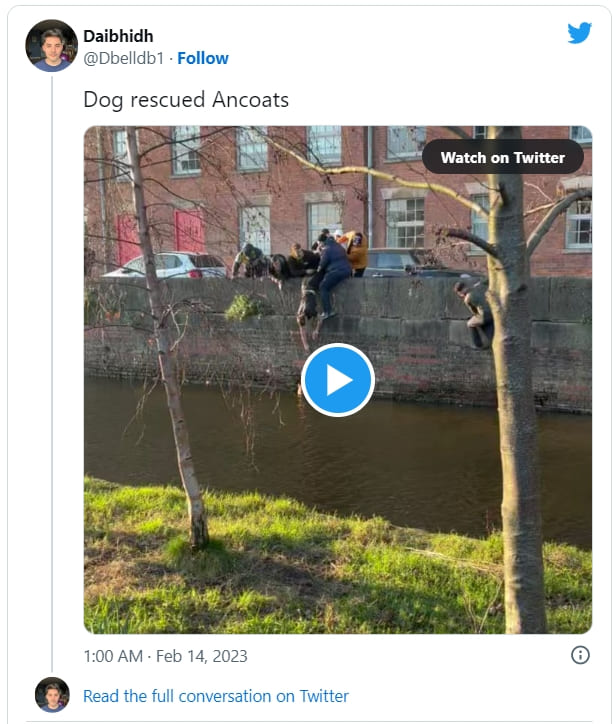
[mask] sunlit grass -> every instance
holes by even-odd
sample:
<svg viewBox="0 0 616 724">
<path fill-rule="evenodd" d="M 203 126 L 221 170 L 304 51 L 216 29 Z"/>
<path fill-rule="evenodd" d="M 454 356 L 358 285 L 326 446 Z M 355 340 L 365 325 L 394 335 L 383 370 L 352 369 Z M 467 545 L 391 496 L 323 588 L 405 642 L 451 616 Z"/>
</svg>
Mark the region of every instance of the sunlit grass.
<svg viewBox="0 0 616 724">
<path fill-rule="evenodd" d="M 321 514 L 289 498 L 270 498 L 256 494 L 206 493 L 211 543 L 206 551 L 192 552 L 188 543 L 186 503 L 183 492 L 177 487 L 132 487 L 85 479 L 85 625 L 94 633 L 503 633 L 502 538 L 497 534 L 481 540 L 396 527 L 381 518 L 362 519 Z M 551 632 L 577 633 L 587 631 L 591 623 L 591 554 L 569 546 L 545 544 L 547 614 Z"/>
</svg>

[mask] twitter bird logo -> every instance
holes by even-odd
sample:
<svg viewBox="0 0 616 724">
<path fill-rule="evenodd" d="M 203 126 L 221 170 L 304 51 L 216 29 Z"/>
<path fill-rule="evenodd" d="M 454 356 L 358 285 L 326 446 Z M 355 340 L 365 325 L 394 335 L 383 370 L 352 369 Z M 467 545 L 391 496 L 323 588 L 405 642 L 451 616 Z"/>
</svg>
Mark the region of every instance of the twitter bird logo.
<svg viewBox="0 0 616 724">
<path fill-rule="evenodd" d="M 568 31 L 571 39 L 568 43 L 574 44 L 578 44 L 584 42 L 587 38 L 590 32 L 591 27 L 591 23 L 584 22 L 580 24 L 579 28 L 575 27 L 570 24 L 568 26 Z"/>
</svg>

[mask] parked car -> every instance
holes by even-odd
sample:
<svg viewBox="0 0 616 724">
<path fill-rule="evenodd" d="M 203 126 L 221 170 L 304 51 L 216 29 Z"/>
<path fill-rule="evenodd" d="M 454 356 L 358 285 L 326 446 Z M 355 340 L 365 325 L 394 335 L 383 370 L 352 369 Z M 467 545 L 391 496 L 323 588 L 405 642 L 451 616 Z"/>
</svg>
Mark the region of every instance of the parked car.
<svg viewBox="0 0 616 724">
<path fill-rule="evenodd" d="M 426 253 L 422 250 L 415 250 L 404 248 L 386 248 L 382 249 L 369 249 L 368 254 L 368 265 L 363 277 L 395 277 L 410 276 L 452 278 L 469 278 L 474 275 L 467 270 L 450 269 L 441 265 L 430 263 L 427 259 Z"/>
<path fill-rule="evenodd" d="M 223 277 L 227 276 L 225 264 L 217 257 L 209 254 L 175 251 L 177 252 L 163 252 L 155 254 L 155 263 L 158 278 L 192 278 Z M 145 276 L 145 265 L 142 255 L 131 260 L 121 267 L 102 276 L 107 277 L 118 277 L 127 278 Z"/>
</svg>

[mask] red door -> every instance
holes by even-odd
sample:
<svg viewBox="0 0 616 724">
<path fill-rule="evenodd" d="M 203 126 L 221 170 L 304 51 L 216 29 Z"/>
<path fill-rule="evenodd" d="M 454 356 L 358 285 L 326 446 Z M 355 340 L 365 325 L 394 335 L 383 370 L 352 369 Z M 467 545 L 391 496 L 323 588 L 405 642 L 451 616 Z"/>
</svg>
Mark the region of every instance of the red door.
<svg viewBox="0 0 616 724">
<path fill-rule="evenodd" d="M 176 210 L 174 212 L 175 238 L 175 248 L 179 251 L 186 251 L 198 253 L 202 253 L 205 251 L 204 230 L 204 226 L 202 217 L 199 211 Z"/>
<path fill-rule="evenodd" d="M 117 256 L 119 266 L 123 266 L 129 261 L 139 255 L 140 250 L 139 247 L 136 221 L 133 215 L 129 214 L 117 215 L 116 221 L 117 233 L 117 247 L 118 251 Z"/>
</svg>

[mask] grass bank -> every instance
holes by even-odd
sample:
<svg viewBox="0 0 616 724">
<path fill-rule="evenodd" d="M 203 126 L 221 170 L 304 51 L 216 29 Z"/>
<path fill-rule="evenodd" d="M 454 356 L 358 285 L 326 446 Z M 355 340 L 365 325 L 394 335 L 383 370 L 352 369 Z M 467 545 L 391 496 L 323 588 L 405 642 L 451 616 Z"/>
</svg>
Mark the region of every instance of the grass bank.
<svg viewBox="0 0 616 724">
<path fill-rule="evenodd" d="M 85 482 L 85 626 L 94 633 L 503 633 L 502 538 L 496 534 L 481 540 L 396 527 L 381 518 L 363 519 L 320 514 L 291 499 L 266 497 L 256 493 L 234 494 L 207 492 L 211 545 L 205 553 L 192 554 L 187 545 L 186 502 L 182 491 L 175 487 L 130 487 L 87 478 Z M 591 625 L 591 554 L 566 545 L 544 545 L 549 631 L 556 633 L 586 632 Z"/>
</svg>

